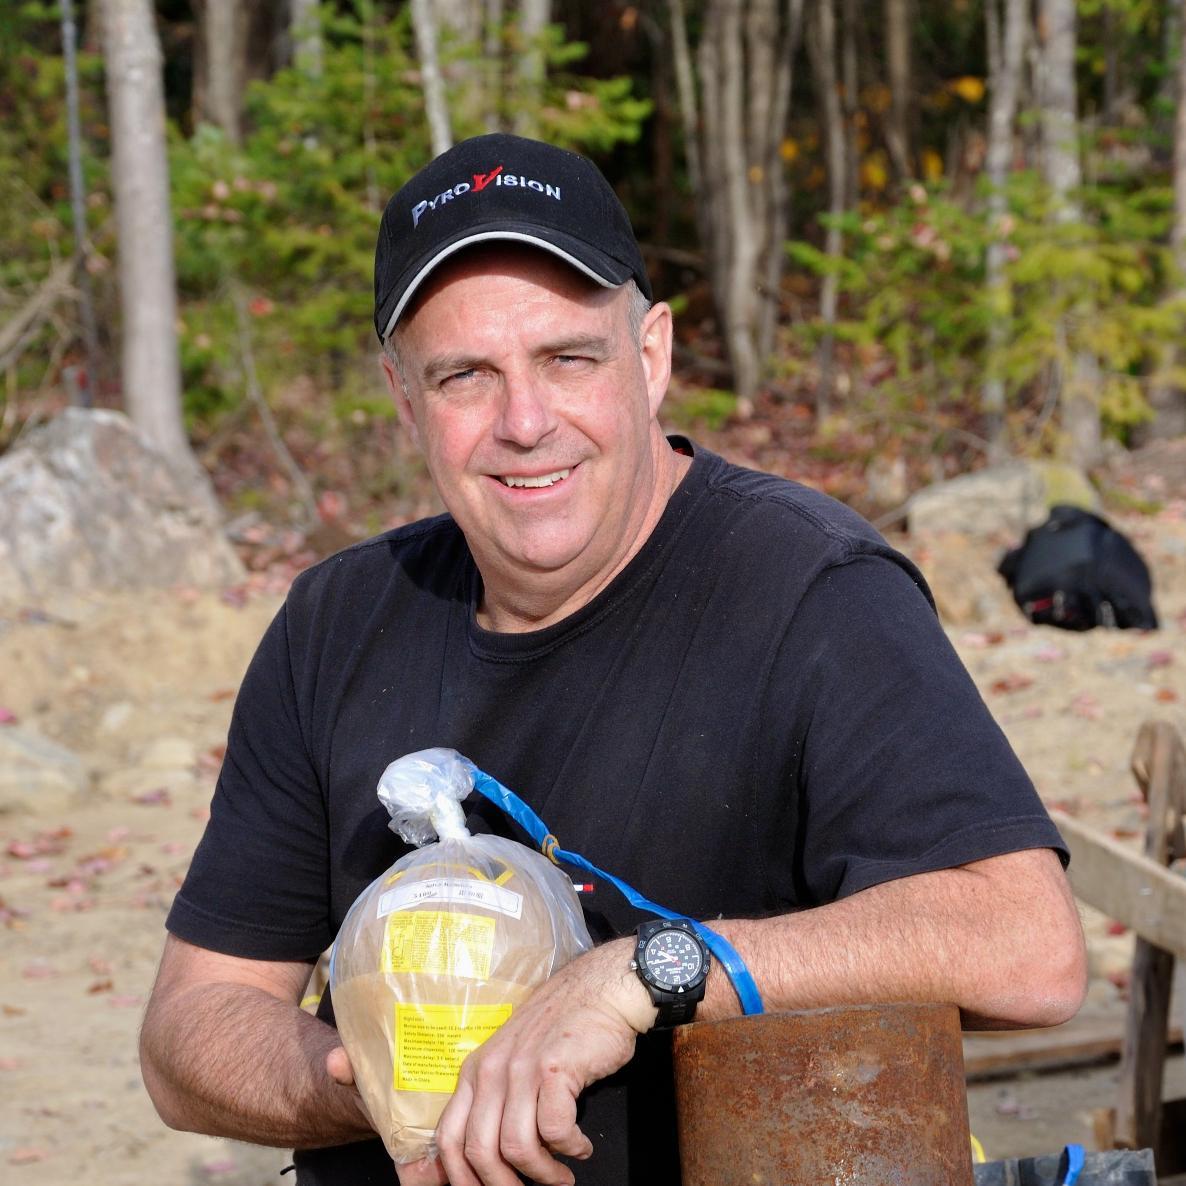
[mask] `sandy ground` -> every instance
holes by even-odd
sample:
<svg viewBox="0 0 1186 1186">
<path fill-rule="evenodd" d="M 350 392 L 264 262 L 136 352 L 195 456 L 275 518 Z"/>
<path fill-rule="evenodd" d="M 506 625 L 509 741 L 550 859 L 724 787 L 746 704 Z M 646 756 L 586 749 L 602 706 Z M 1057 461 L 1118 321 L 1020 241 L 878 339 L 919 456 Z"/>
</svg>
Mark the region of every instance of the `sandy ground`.
<svg viewBox="0 0 1186 1186">
<path fill-rule="evenodd" d="M 139 1081 L 135 1035 L 160 948 L 164 915 L 203 825 L 237 684 L 255 643 L 280 600 L 275 592 L 228 598 L 184 590 L 82 601 L 47 614 L 35 606 L 0 616 L 0 727 L 33 730 L 81 756 L 93 788 L 68 811 L 29 809 L 0 816 L 0 1176 L 5 1182 L 105 1186 L 148 1182 L 253 1186 L 277 1182 L 286 1154 L 167 1131 L 158 1121 Z M 1148 634 L 1096 631 L 1082 636 L 1028 626 L 1001 596 L 985 620 L 950 627 L 953 641 L 1045 797 L 1135 844 L 1144 820 L 1127 764 L 1138 726 L 1150 716 L 1168 720 L 1186 733 L 1186 503 L 1170 503 L 1158 516 L 1119 520 L 1152 563 L 1163 630 Z M 1111 1069 L 976 1088 L 972 1094 L 973 1125 L 993 1157 L 1048 1152 L 1068 1139 L 1091 1139 L 1086 1114 L 1109 1099 Z M 1094 972 L 1089 1008 L 1119 1011 L 1131 940 L 1085 909 Z M 957 562 L 992 571 L 989 554 Z M 941 548 L 924 557 L 932 568 L 945 565 Z"/>
</svg>

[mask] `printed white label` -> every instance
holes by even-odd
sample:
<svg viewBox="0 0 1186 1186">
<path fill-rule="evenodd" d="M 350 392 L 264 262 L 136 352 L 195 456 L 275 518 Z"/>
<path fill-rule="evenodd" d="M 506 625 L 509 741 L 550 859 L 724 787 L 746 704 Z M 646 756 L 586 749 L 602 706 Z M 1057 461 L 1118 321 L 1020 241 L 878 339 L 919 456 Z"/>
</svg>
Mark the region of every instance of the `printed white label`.
<svg viewBox="0 0 1186 1186">
<path fill-rule="evenodd" d="M 444 902 L 481 906 L 516 919 L 521 918 L 523 898 L 519 893 L 486 881 L 456 878 L 436 878 L 398 885 L 382 894 L 378 901 L 377 917 L 382 918 L 396 911 L 423 904 Z"/>
</svg>

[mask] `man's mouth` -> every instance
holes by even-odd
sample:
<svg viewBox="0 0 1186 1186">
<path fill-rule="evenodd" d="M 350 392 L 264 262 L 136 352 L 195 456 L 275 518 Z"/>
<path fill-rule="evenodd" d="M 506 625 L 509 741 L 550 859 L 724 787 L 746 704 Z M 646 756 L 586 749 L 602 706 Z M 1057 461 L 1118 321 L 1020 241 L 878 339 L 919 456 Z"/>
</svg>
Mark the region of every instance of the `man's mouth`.
<svg viewBox="0 0 1186 1186">
<path fill-rule="evenodd" d="M 571 472 L 570 467 L 549 473 L 535 476 L 499 475 L 498 480 L 503 484 L 512 488 L 541 488 L 548 487 L 567 478 Z"/>
</svg>

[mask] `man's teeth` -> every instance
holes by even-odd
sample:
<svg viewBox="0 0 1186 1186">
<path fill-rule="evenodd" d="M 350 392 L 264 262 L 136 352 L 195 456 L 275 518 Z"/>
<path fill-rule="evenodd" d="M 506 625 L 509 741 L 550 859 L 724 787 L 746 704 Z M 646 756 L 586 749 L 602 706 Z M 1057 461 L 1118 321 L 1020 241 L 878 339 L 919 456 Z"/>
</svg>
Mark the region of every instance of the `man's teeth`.
<svg viewBox="0 0 1186 1186">
<path fill-rule="evenodd" d="M 568 477 L 571 471 L 570 469 L 563 469 L 549 474 L 532 477 L 520 476 L 505 476 L 501 478 L 504 484 L 511 487 L 541 488 L 549 486 Z"/>
</svg>

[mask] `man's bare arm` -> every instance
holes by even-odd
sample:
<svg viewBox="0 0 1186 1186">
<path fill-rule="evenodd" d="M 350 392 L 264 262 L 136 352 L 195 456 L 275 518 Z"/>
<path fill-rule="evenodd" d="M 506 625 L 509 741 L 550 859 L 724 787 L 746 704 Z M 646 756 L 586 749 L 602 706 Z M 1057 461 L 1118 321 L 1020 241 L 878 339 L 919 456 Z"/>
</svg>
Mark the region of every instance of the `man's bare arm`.
<svg viewBox="0 0 1186 1186">
<path fill-rule="evenodd" d="M 344 1143 L 374 1135 L 356 1090 L 332 1080 L 326 1066 L 327 1056 L 341 1044 L 336 1030 L 299 1009 L 299 1001 L 312 968 L 306 963 L 246 960 L 209 951 L 169 936 L 140 1034 L 141 1067 L 146 1087 L 161 1117 L 170 1127 L 282 1147 L 313 1147 Z"/>
<path fill-rule="evenodd" d="M 1007 854 L 963 866 L 897 879 L 818 908 L 759 921 L 733 920 L 710 923 L 735 945 L 756 978 L 768 1008 L 783 1010 L 836 1004 L 902 1001 L 944 1001 L 959 1005 L 965 1029 L 1049 1026 L 1069 1019 L 1078 1010 L 1086 985 L 1086 955 L 1079 918 L 1068 883 L 1055 852 L 1039 849 Z M 710 976 L 708 993 L 698 1017 L 712 1020 L 738 1013 L 738 1002 L 724 974 Z"/>
<path fill-rule="evenodd" d="M 1056 855 L 1036 849 L 888 882 L 829 905 L 769 919 L 711 921 L 743 955 L 770 1011 L 885 1001 L 942 1001 L 959 1005 L 966 1025 L 1000 1027 L 1056 1024 L 1074 1015 L 1085 993 L 1086 959 L 1078 914 Z M 463 1066 L 458 1088 L 436 1131 L 443 1161 L 399 1167 L 403 1186 L 435 1186 L 446 1177 L 453 1186 L 518 1186 L 517 1168 L 543 1184 L 572 1183 L 573 1175 L 550 1154 L 587 1155 L 591 1146 L 576 1124 L 576 1100 L 582 1089 L 628 1060 L 637 1034 L 652 1026 L 656 1011 L 638 979 L 627 970 L 633 941 L 619 938 L 574 961 L 545 984 Z M 700 1016 L 711 1020 L 738 1014 L 740 1008 L 726 977 L 716 969 Z"/>
</svg>

